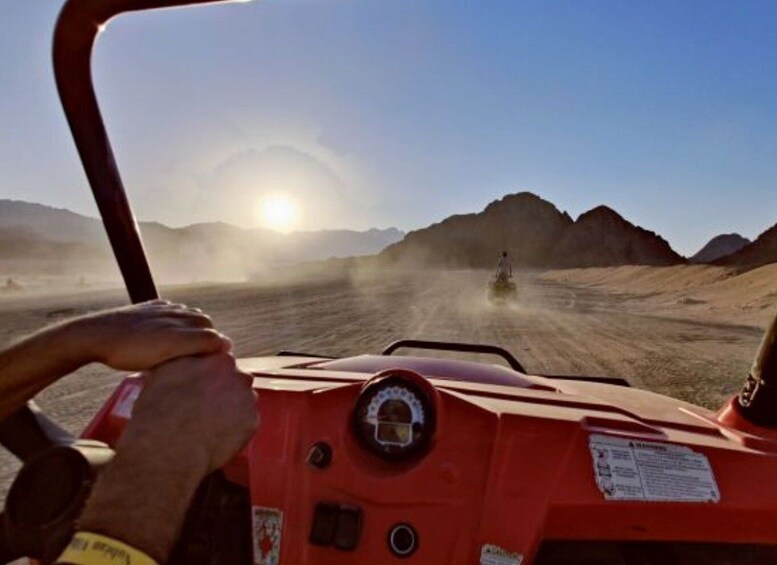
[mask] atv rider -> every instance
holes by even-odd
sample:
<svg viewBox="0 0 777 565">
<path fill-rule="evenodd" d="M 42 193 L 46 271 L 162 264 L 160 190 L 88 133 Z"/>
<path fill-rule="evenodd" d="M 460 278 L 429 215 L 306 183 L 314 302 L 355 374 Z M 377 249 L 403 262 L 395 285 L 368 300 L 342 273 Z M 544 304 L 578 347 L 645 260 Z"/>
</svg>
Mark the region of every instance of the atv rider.
<svg viewBox="0 0 777 565">
<path fill-rule="evenodd" d="M 251 376 L 237 370 L 228 339 L 213 329 L 211 320 L 200 311 L 166 301 L 156 301 L 92 314 L 49 327 L 0 352 L 0 420 L 12 414 L 34 395 L 63 376 L 93 361 L 124 371 L 148 371 L 142 392 L 134 407 L 132 417 L 118 443 L 114 459 L 99 475 L 79 521 L 79 530 L 58 563 L 77 565 L 99 565 L 119 562 L 148 565 L 166 561 L 180 533 L 186 512 L 201 479 L 230 460 L 252 436 L 258 421 Z"/>
<path fill-rule="evenodd" d="M 495 280 L 497 283 L 506 284 L 511 277 L 512 279 L 512 266 L 510 261 L 508 257 L 507 251 L 503 251 L 498 263 L 495 275 Z"/>
</svg>

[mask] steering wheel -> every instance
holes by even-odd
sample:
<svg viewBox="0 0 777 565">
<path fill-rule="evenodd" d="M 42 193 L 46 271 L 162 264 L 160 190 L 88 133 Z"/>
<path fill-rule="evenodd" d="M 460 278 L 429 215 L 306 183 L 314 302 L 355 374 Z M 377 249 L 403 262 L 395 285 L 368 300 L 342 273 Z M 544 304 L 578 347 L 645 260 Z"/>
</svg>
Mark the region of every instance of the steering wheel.
<svg viewBox="0 0 777 565">
<path fill-rule="evenodd" d="M 0 563 L 26 556 L 46 562 L 54 561 L 72 535 L 75 522 L 83 506 L 97 471 L 113 458 L 114 451 L 101 442 L 76 438 L 46 417 L 34 403 L 30 403 L 0 423 L 0 443 L 24 464 L 7 495 L 5 510 L 0 516 Z"/>
<path fill-rule="evenodd" d="M 4 512 L 0 514 L 0 564 L 24 557 L 30 557 L 48 565 L 56 560 L 74 533 L 76 523 L 96 477 L 102 467 L 111 461 L 115 452 L 107 445 L 101 442 L 76 438 L 49 419 L 34 403 L 30 403 L 0 423 L 0 443 L 24 463 L 9 492 Z M 186 516 L 179 539 L 167 565 L 229 565 L 252 562 L 251 505 L 248 490 L 226 479 L 218 470 L 204 479 L 195 495 Z"/>
<path fill-rule="evenodd" d="M 97 37 L 109 20 L 125 12 L 242 0 L 67 0 L 59 16 L 54 33 L 53 55 L 54 71 L 60 99 L 111 245 L 132 302 L 142 302 L 158 296 L 134 218 L 128 202 L 94 92 L 91 74 L 91 54 Z M 111 448 L 100 442 L 78 439 L 51 421 L 32 402 L 0 423 L 0 443 L 24 463 L 8 494 L 5 511 L 0 515 L 0 563 L 24 556 L 33 557 L 46 563 L 55 559 L 72 534 L 75 521 L 85 501 L 96 473 L 114 456 Z M 216 474 L 203 482 L 181 538 L 196 538 L 203 513 L 212 522 L 219 522 L 223 515 L 212 515 L 210 506 L 218 505 L 218 512 L 245 510 L 246 497 Z M 172 561 L 220 563 L 243 562 L 242 555 L 225 552 L 216 561 L 179 544 Z"/>
</svg>

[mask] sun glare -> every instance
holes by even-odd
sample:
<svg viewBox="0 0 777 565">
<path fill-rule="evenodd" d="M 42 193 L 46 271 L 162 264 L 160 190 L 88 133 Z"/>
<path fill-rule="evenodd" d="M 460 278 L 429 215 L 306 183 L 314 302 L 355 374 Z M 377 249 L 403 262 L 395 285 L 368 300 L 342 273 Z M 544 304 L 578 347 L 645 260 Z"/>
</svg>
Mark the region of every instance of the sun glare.
<svg viewBox="0 0 777 565">
<path fill-rule="evenodd" d="M 296 225 L 298 221 L 300 213 L 299 207 L 294 199 L 287 195 L 283 194 L 273 194 L 260 200 L 258 209 L 261 222 L 264 227 L 279 231 L 286 232 L 292 230 Z"/>
</svg>

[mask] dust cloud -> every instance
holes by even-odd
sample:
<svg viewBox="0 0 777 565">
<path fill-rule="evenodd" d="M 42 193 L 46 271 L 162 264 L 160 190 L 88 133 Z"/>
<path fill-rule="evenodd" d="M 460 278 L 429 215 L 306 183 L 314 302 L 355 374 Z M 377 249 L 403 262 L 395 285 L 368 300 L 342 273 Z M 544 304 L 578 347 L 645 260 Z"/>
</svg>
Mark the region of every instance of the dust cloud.
<svg viewBox="0 0 777 565">
<path fill-rule="evenodd" d="M 641 283 L 627 284 L 635 273 L 621 273 L 625 287 L 614 286 L 619 273 L 564 271 L 545 273 L 523 271 L 516 274 L 518 297 L 513 304 L 491 304 L 486 297 L 491 271 L 453 270 L 386 269 L 365 261 L 339 260 L 284 269 L 269 269 L 266 275 L 250 281 L 222 283 L 203 282 L 161 286 L 162 296 L 202 308 L 212 317 L 216 326 L 233 339 L 237 357 L 266 355 L 288 350 L 335 356 L 379 353 L 393 341 L 406 338 L 494 344 L 509 349 L 531 374 L 577 374 L 626 377 L 634 385 L 715 409 L 741 386 L 772 310 L 763 306 L 773 285 L 760 284 L 769 273 L 726 276 L 706 273 L 692 284 L 675 271 L 645 271 L 638 278 L 666 280 L 667 289 L 656 294 L 642 293 Z M 128 302 L 124 288 L 90 288 L 88 279 L 84 290 L 55 294 L 5 293 L 0 300 L 0 323 L 7 343 L 57 320 Z M 45 410 L 68 429 L 79 432 L 119 382 L 121 375 L 95 364 L 73 374 L 43 392 L 37 400 Z M 7 484 L 16 469 L 9 456 L 0 457 L 0 483 Z M 738 276 L 741 300 L 736 302 L 731 287 Z M 667 282 L 678 276 L 685 281 L 680 291 Z M 497 357 L 483 356 L 479 360 L 501 364 Z M 695 298 L 691 301 L 678 300 L 683 296 Z"/>
</svg>

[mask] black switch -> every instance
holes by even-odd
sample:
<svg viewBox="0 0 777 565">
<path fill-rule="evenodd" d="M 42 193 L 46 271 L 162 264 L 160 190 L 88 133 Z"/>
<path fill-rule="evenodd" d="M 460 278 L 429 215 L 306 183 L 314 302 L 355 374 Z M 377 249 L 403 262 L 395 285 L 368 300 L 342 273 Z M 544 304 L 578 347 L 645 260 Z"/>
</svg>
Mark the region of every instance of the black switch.
<svg viewBox="0 0 777 565">
<path fill-rule="evenodd" d="M 340 506 L 335 504 L 322 503 L 318 503 L 315 507 L 313 520 L 309 540 L 311 544 L 322 546 L 330 546 L 334 541 L 339 519 L 340 510 Z"/>
<path fill-rule="evenodd" d="M 357 548 L 360 538 L 362 523 L 362 510 L 356 507 L 340 506 L 334 540 L 334 547 L 340 550 L 347 551 L 352 551 Z"/>
</svg>

